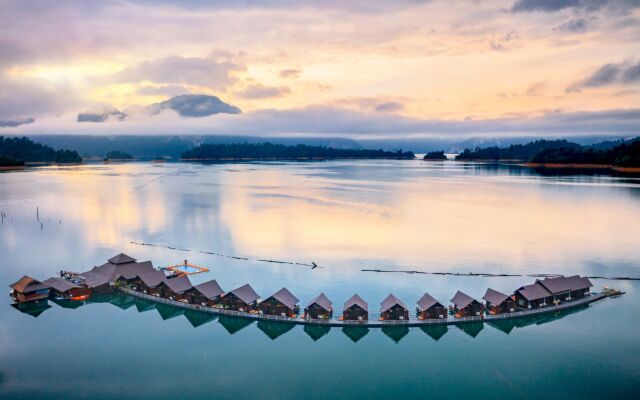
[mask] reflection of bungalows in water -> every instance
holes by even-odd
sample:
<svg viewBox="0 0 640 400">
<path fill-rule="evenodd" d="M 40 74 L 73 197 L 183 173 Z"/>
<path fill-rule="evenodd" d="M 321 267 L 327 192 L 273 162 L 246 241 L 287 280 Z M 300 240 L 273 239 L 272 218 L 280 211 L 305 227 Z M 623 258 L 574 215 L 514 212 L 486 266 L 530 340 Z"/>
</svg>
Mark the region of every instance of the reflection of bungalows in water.
<svg viewBox="0 0 640 400">
<path fill-rule="evenodd" d="M 91 290 L 83 286 L 78 285 L 68 280 L 61 278 L 50 278 L 42 282 L 49 288 L 50 295 L 59 298 L 66 299 L 83 296 L 87 297 L 91 294 Z"/>
<path fill-rule="evenodd" d="M 417 302 L 418 307 L 417 308 L 418 318 L 422 320 L 427 319 L 442 319 L 447 318 L 447 311 L 446 307 L 439 302 L 429 294 L 425 293 Z"/>
<path fill-rule="evenodd" d="M 212 307 L 218 304 L 221 296 L 224 292 L 216 280 L 212 280 L 197 285 L 188 291 L 185 296 L 189 303 Z"/>
<path fill-rule="evenodd" d="M 344 303 L 343 314 L 343 320 L 368 320 L 368 303 L 361 298 L 358 294 L 355 294 Z"/>
<path fill-rule="evenodd" d="M 409 333 L 409 328 L 405 326 L 385 326 L 381 328 L 381 329 L 384 334 L 388 337 L 392 339 L 396 344 Z"/>
<path fill-rule="evenodd" d="M 436 341 L 437 341 L 448 332 L 448 326 L 445 324 L 438 324 L 436 325 L 424 325 L 420 326 L 421 331 L 422 330 L 429 336 Z"/>
<path fill-rule="evenodd" d="M 516 307 L 515 300 L 509 295 L 504 294 L 495 290 L 488 288 L 485 294 L 482 299 L 486 301 L 486 307 L 491 315 L 500 314 L 514 312 Z"/>
<path fill-rule="evenodd" d="M 222 325 L 224 329 L 232 335 L 250 325 L 255 321 L 251 320 L 253 319 L 232 317 L 222 315 L 218 317 L 218 322 Z"/>
<path fill-rule="evenodd" d="M 288 332 L 296 326 L 294 324 L 277 322 L 270 321 L 260 320 L 257 324 L 258 329 L 265 333 L 271 340 L 275 340 L 282 335 Z"/>
<path fill-rule="evenodd" d="M 156 270 L 149 271 L 138 274 L 137 285 L 140 292 L 150 295 L 157 296 L 161 296 L 162 289 L 160 285 L 166 278 L 164 272 Z"/>
<path fill-rule="evenodd" d="M 402 301 L 392 294 L 389 294 L 381 303 L 381 319 L 386 320 L 405 320 L 409 319 L 409 311 L 406 305 Z"/>
<path fill-rule="evenodd" d="M 461 291 L 457 291 L 455 295 L 451 300 L 454 306 L 455 314 L 456 318 L 462 317 L 475 316 L 480 316 L 484 310 L 484 306 L 479 302 Z"/>
<path fill-rule="evenodd" d="M 331 328 L 329 325 L 309 324 L 305 324 L 303 330 L 312 340 L 316 341 L 330 332 Z"/>
<path fill-rule="evenodd" d="M 324 293 L 320 293 L 320 294 L 310 301 L 304 310 L 304 319 L 331 319 L 333 314 L 332 302 L 328 299 Z"/>
<path fill-rule="evenodd" d="M 185 311 L 184 309 L 165 304 L 157 304 L 156 309 L 163 320 L 167 320 L 183 315 Z"/>
<path fill-rule="evenodd" d="M 475 322 L 471 323 L 466 323 L 456 324 L 457 327 L 462 331 L 473 338 L 474 338 L 483 330 L 484 326 L 485 325 L 481 322 Z"/>
<path fill-rule="evenodd" d="M 299 301 L 288 289 L 282 288 L 272 295 L 263 301 L 260 302 L 258 306 L 260 312 L 267 315 L 273 315 L 290 317 L 294 315 Z"/>
<path fill-rule="evenodd" d="M 191 310 L 185 310 L 184 313 L 185 317 L 194 328 L 198 327 L 207 323 L 213 321 L 217 318 L 217 315 L 209 313 L 202 312 Z"/>
<path fill-rule="evenodd" d="M 11 304 L 12 308 L 13 307 L 22 313 L 29 315 L 36 318 L 45 311 L 52 307 L 49 305 L 47 300 L 42 300 L 40 301 L 31 301 Z"/>
<path fill-rule="evenodd" d="M 342 328 L 342 332 L 350 339 L 354 342 L 357 342 L 369 333 L 369 328 L 365 326 L 346 326 Z"/>
<path fill-rule="evenodd" d="M 590 287 L 594 286 L 588 278 L 575 275 L 576 276 L 564 277 L 546 278 L 542 280 L 537 280 L 536 282 L 543 286 L 553 295 L 552 302 L 556 304 L 585 297 L 589 293 Z"/>
<path fill-rule="evenodd" d="M 181 301 L 186 301 L 185 296 L 186 292 L 193 288 L 193 287 L 187 275 L 181 275 L 180 276 L 168 277 L 161 282 L 158 286 L 162 297 L 172 300 Z"/>
<path fill-rule="evenodd" d="M 257 310 L 257 301 L 260 297 L 248 283 L 242 286 L 222 295 L 220 302 L 224 307 L 231 310 L 247 312 Z"/>
<path fill-rule="evenodd" d="M 47 299 L 49 295 L 49 288 L 42 283 L 28 276 L 24 276 L 10 286 L 12 290 L 11 296 L 15 302 L 20 303 L 31 302 L 35 302 Z"/>
</svg>

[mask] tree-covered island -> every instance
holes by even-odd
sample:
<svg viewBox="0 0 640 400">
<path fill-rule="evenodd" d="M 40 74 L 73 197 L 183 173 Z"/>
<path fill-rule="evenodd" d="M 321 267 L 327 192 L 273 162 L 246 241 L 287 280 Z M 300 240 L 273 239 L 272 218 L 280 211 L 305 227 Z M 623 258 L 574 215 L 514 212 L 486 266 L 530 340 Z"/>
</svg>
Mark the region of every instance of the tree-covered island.
<svg viewBox="0 0 640 400">
<path fill-rule="evenodd" d="M 415 159 L 415 154 L 410 151 L 393 151 L 358 149 L 343 149 L 321 146 L 298 145 L 290 146 L 266 142 L 262 143 L 213 144 L 203 144 L 182 153 L 181 158 L 185 160 L 213 161 L 218 160 L 288 160 L 329 159 Z"/>
</svg>

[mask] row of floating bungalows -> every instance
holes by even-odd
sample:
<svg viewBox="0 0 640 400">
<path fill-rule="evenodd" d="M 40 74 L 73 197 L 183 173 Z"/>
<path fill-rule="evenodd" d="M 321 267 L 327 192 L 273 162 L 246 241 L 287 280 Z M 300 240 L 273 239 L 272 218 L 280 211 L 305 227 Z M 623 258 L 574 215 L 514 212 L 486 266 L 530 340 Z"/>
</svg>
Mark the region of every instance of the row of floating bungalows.
<svg viewBox="0 0 640 400">
<path fill-rule="evenodd" d="M 294 317 L 300 313 L 299 301 L 287 288 L 282 288 L 264 300 L 259 301 L 260 297 L 249 284 L 244 285 L 225 293 L 215 279 L 193 286 L 186 275 L 168 276 L 162 271 L 154 269 L 150 261 L 138 263 L 135 259 L 121 253 L 102 265 L 82 274 L 48 279 L 42 283 L 26 276 L 11 286 L 14 300 L 18 302 L 39 300 L 51 296 L 68 298 L 81 297 L 93 293 L 103 293 L 117 286 L 121 286 L 150 295 L 191 304 L 259 314 Z M 456 317 L 481 316 L 485 313 L 500 314 L 557 304 L 586 296 L 593 285 L 588 278 L 577 276 L 565 277 L 561 276 L 539 280 L 532 284 L 521 287 L 512 294 L 508 295 L 489 288 L 483 297 L 484 304 L 459 290 L 451 300 L 452 306 L 446 307 L 426 292 L 418 301 L 416 311 L 417 319 L 446 319 L 450 313 Z M 381 303 L 380 320 L 409 320 L 409 309 L 403 301 L 390 293 Z M 305 319 L 333 319 L 333 304 L 325 294 L 321 293 L 307 304 L 303 315 Z M 355 294 L 344 303 L 341 320 L 369 320 L 368 302 Z"/>
</svg>

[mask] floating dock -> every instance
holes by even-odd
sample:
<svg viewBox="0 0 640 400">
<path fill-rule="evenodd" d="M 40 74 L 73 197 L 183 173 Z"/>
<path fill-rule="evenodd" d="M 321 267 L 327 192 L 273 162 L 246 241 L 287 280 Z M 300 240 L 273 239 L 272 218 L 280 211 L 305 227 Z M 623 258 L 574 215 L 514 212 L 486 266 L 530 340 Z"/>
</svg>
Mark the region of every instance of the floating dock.
<svg viewBox="0 0 640 400">
<path fill-rule="evenodd" d="M 122 287 L 118 287 L 120 291 L 126 294 L 158 303 L 165 304 L 180 308 L 219 315 L 223 315 L 254 320 L 263 320 L 302 325 L 317 325 L 337 327 L 352 326 L 375 327 L 401 326 L 412 327 L 440 325 L 454 325 L 468 323 L 488 322 L 526 317 L 557 312 L 587 305 L 610 296 L 603 293 L 589 295 L 585 297 L 556 305 L 551 305 L 539 308 L 494 315 L 472 316 L 457 318 L 428 319 L 422 320 L 413 319 L 403 320 L 354 320 L 314 319 L 294 318 L 229 310 L 186 303 L 181 301 L 171 300 L 156 296 L 146 294 Z"/>
</svg>

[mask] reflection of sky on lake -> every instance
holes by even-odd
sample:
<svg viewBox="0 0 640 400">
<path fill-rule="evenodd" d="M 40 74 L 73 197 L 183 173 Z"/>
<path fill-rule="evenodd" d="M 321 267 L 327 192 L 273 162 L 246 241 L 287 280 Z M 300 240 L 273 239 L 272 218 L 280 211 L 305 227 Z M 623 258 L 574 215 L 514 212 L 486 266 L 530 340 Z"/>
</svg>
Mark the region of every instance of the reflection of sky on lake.
<svg viewBox="0 0 640 400">
<path fill-rule="evenodd" d="M 9 222 L 0 230 L 6 262 L 29 265 L 35 274 L 50 274 L 63 267 L 75 270 L 89 268 L 122 249 L 141 259 L 152 259 L 157 266 L 173 264 L 185 258 L 214 268 L 214 274 L 227 289 L 251 281 L 265 294 L 285 285 L 309 295 L 316 290 L 334 291 L 337 297 L 347 296 L 339 288 L 343 285 L 384 297 L 386 290 L 413 289 L 406 294 L 416 298 L 431 284 L 443 288 L 441 296 L 449 296 L 453 289 L 448 283 L 459 279 L 427 275 L 381 274 L 361 272 L 361 268 L 437 271 L 508 273 L 585 273 L 603 275 L 629 275 L 637 259 L 636 238 L 640 236 L 640 219 L 640 187 L 634 179 L 598 176 L 560 176 L 542 177 L 520 168 L 481 168 L 469 164 L 384 161 L 336 162 L 308 163 L 218 164 L 119 164 L 61 168 L 54 167 L 1 175 L 0 208 L 8 214 Z M 305 267 L 240 261 L 201 254 L 132 245 L 130 241 L 166 244 L 174 247 L 217 252 L 232 255 L 319 264 L 323 268 L 308 272 Z M 37 205 L 43 226 L 35 219 Z"/>
<path fill-rule="evenodd" d="M 120 164 L 40 168 L 25 172 L 0 174 L 0 210 L 8 215 L 0 230 L 0 284 L 4 287 L 26 273 L 43 279 L 62 269 L 86 270 L 121 251 L 160 267 L 187 260 L 213 269 L 210 273 L 193 276 L 194 283 L 215 277 L 226 291 L 248 282 L 265 298 L 285 285 L 304 303 L 323 290 L 339 312 L 345 299 L 357 290 L 376 315 L 381 300 L 392 291 L 412 308 L 425 290 L 446 304 L 458 288 L 479 299 L 487 287 L 507 292 L 534 279 L 529 277 L 478 277 L 362 272 L 363 268 L 460 272 L 521 273 L 582 273 L 611 276 L 638 275 L 637 239 L 640 235 L 640 181 L 634 178 L 603 176 L 541 176 L 521 168 L 496 168 L 457 163 L 426 163 L 419 161 L 342 161 L 309 163 L 195 164 Z M 636 282 L 593 280 L 598 291 L 604 283 L 629 291 L 620 299 L 604 301 L 565 317 L 493 326 L 423 330 L 320 331 L 298 326 L 291 329 L 224 318 L 204 319 L 200 316 L 120 298 L 71 310 L 67 304 L 53 304 L 36 318 L 9 307 L 9 296 L 0 297 L 0 398 L 68 398 L 71 392 L 82 398 L 112 398 L 122 393 L 120 383 L 139 398 L 221 397 L 251 398 L 256 388 L 273 398 L 355 398 L 365 387 L 368 397 L 505 398 L 533 392 L 532 398 L 571 398 L 605 395 L 615 388 L 628 388 L 640 378 L 637 357 L 638 286 Z M 165 244 L 173 247 L 251 257 L 249 262 L 200 253 L 133 245 L 131 241 Z M 318 264 L 323 268 L 258 262 L 259 258 Z M 184 364 L 199 372 L 171 379 Z M 272 379 L 273 374 L 287 378 L 287 382 Z M 308 381 L 310 369 L 319 379 Z M 245 385 L 249 375 L 255 384 Z"/>
</svg>

